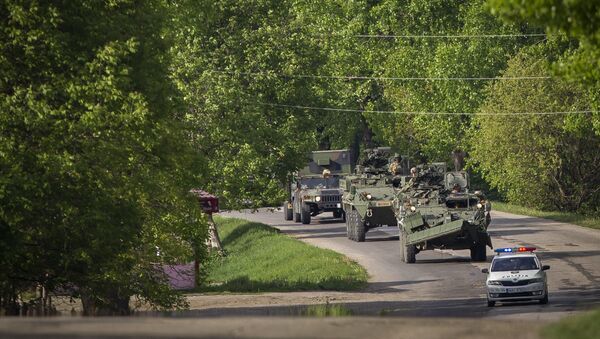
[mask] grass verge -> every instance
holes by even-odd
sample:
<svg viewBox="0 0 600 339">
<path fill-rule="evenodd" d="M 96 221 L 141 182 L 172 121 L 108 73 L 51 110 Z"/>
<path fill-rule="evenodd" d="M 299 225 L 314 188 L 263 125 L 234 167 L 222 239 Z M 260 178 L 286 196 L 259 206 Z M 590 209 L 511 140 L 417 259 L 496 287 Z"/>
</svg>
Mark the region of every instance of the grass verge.
<svg viewBox="0 0 600 339">
<path fill-rule="evenodd" d="M 600 218 L 574 213 L 551 211 L 542 211 L 516 205 L 496 201 L 492 203 L 492 209 L 499 211 L 542 218 L 563 222 L 570 223 L 581 226 L 596 229 L 600 229 Z"/>
<path fill-rule="evenodd" d="M 541 334 L 543 338 L 552 339 L 577 339 L 598 338 L 600 333 L 600 309 L 571 317 L 566 318 L 548 326 L 542 329 L 542 333 Z"/>
<path fill-rule="evenodd" d="M 339 253 L 329 250 L 317 248 L 282 234 L 276 229 L 263 224 L 240 219 L 216 217 L 215 220 L 227 257 L 214 257 L 207 268 L 207 280 L 199 290 L 203 292 L 257 292 L 280 291 L 325 290 L 357 290 L 366 286 L 368 276 L 364 268 Z"/>
</svg>

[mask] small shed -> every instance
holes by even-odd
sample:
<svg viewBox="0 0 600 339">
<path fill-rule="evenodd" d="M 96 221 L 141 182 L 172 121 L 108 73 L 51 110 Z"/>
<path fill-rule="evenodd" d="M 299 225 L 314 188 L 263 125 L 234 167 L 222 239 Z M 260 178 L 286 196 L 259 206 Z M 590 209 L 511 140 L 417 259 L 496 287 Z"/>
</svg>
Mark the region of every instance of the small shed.
<svg viewBox="0 0 600 339">
<path fill-rule="evenodd" d="M 218 197 L 203 190 L 199 189 L 193 189 L 189 191 L 198 198 L 201 207 L 204 212 L 208 214 L 217 213 L 219 212 L 219 201 Z"/>
</svg>

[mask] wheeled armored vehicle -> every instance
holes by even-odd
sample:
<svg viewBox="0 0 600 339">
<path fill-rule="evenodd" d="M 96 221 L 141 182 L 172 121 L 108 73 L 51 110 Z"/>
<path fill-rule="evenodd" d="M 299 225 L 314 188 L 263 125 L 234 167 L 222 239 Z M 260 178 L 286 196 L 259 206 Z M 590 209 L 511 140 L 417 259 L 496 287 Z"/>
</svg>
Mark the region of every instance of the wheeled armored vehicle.
<svg viewBox="0 0 600 339">
<path fill-rule="evenodd" d="M 407 263 L 414 263 L 416 259 L 416 254 L 423 250 L 440 249 L 449 249 L 458 250 L 469 249 L 472 261 L 486 261 L 486 245 L 492 248 L 491 240 L 487 230 L 491 220 L 490 215 L 491 205 L 480 191 L 470 192 L 468 173 L 463 171 L 446 171 L 446 163 L 434 163 L 414 170 L 412 177 L 397 191 L 393 204 L 394 212 L 398 221 L 401 255 L 401 259 Z"/>
<path fill-rule="evenodd" d="M 310 224 L 311 218 L 324 212 L 332 212 L 334 218 L 344 218 L 341 200 L 342 194 L 342 190 L 339 188 L 340 178 L 346 175 L 351 174 L 352 168 L 349 149 L 342 150 L 315 151 L 311 153 L 309 162 L 304 168 L 292 175 L 291 182 L 288 188 L 288 193 L 289 199 L 285 202 L 283 207 L 285 220 L 292 220 L 306 224 Z"/>
<path fill-rule="evenodd" d="M 394 196 L 394 182 L 398 186 L 404 178 L 401 174 L 408 174 L 401 170 L 403 162 L 399 156 L 391 157 L 389 146 L 365 150 L 365 158 L 357 168 L 355 174 L 346 177 L 340 182 L 340 186 L 344 191 L 342 202 L 346 219 L 347 237 L 353 241 L 364 242 L 366 238 L 366 233 L 371 229 L 382 226 L 397 226 L 397 221 L 392 208 Z"/>
</svg>

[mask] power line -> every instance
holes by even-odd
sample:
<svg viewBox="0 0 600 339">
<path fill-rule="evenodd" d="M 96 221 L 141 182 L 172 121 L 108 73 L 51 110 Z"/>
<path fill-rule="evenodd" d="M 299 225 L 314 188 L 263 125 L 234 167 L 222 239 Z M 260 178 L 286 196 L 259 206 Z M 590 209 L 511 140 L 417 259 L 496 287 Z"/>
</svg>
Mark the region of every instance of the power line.
<svg viewBox="0 0 600 339">
<path fill-rule="evenodd" d="M 501 116 L 520 115 L 553 115 L 576 114 L 583 114 L 596 113 L 600 111 L 589 110 L 573 111 L 545 112 L 497 112 L 493 113 L 489 112 L 476 113 L 468 112 L 434 112 L 412 111 L 398 111 L 376 110 L 346 109 L 342 108 L 322 107 L 305 106 L 297 105 L 278 104 L 258 102 L 257 105 L 285 108 L 290 108 L 308 110 L 316 110 L 355 113 L 370 113 L 393 114 L 429 115 L 477 115 L 496 116 L 503 115 Z"/>
<path fill-rule="evenodd" d="M 348 80 L 378 80 L 401 81 L 490 81 L 499 80 L 503 81 L 508 80 L 537 80 L 552 79 L 548 76 L 527 76 L 505 77 L 384 77 L 362 76 L 353 76 L 318 75 L 296 74 L 288 74 L 269 72 L 240 72 L 215 70 L 210 72 L 212 73 L 250 76 L 254 77 L 259 76 L 270 76 L 290 78 L 302 78 L 325 79 Z"/>
</svg>

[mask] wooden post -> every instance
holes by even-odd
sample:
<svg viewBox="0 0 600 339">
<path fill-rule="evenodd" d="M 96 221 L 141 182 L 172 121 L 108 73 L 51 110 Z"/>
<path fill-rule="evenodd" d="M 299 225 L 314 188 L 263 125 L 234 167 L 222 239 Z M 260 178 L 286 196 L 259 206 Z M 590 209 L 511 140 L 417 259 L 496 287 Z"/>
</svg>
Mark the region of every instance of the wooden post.
<svg viewBox="0 0 600 339">
<path fill-rule="evenodd" d="M 209 227 L 209 236 L 208 243 L 209 247 L 211 250 L 216 249 L 218 253 L 220 256 L 224 256 L 224 253 L 219 235 L 217 229 L 216 225 L 212 217 L 212 213 L 208 213 L 207 216 Z"/>
</svg>

